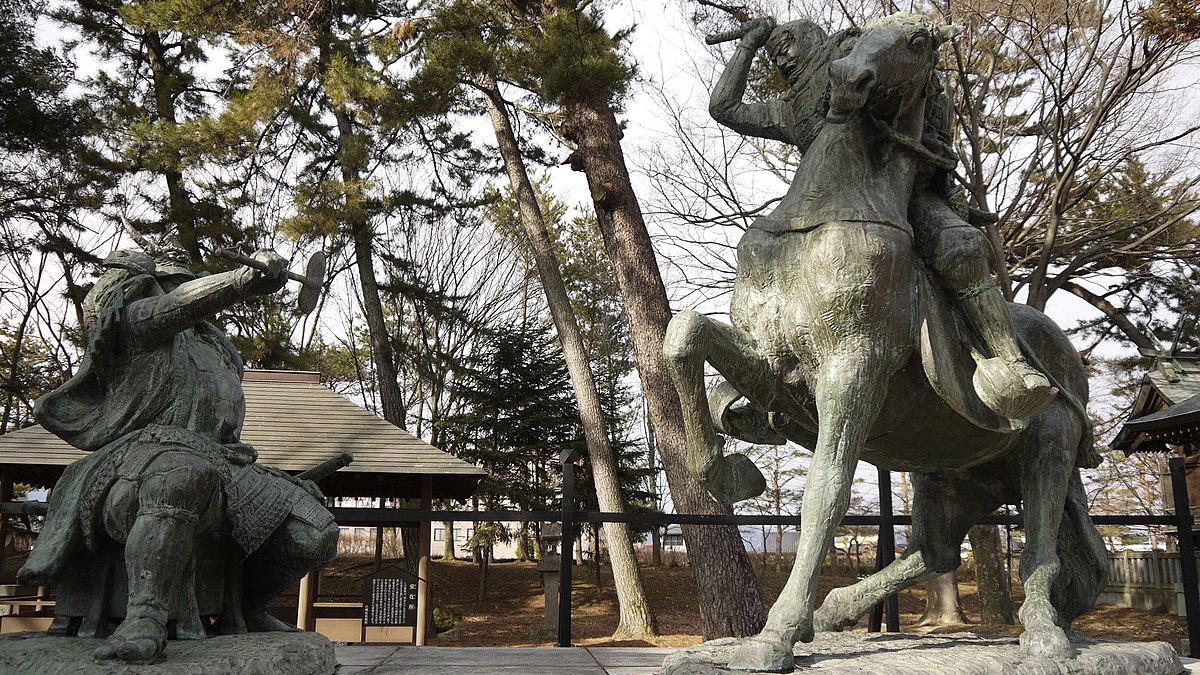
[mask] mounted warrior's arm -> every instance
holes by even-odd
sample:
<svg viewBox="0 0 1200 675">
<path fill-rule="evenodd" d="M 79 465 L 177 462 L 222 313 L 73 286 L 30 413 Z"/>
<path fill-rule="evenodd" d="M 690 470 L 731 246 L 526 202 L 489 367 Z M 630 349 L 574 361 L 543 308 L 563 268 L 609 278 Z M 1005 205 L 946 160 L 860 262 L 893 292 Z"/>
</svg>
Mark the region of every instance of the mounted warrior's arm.
<svg viewBox="0 0 1200 675">
<path fill-rule="evenodd" d="M 154 342 L 164 340 L 205 320 L 251 295 L 266 295 L 279 290 L 286 281 L 286 261 L 272 251 L 258 251 L 253 257 L 269 265 L 270 271 L 265 273 L 246 267 L 232 271 L 210 275 L 186 281 L 165 294 L 136 300 L 129 305 L 126 316 L 130 336 L 139 341 Z"/>
<path fill-rule="evenodd" d="M 762 103 L 747 103 L 743 101 L 749 73 L 757 50 L 765 44 L 775 26 L 774 19 L 761 17 L 742 25 L 745 30 L 739 43 L 712 91 L 709 106 L 710 116 L 719 123 L 741 134 L 783 141 L 789 140 L 785 130 L 783 102 L 778 100 Z"/>
<path fill-rule="evenodd" d="M 756 52 L 771 39 L 781 39 L 790 42 L 784 48 L 790 52 L 784 58 L 795 60 L 816 46 L 807 40 L 796 41 L 793 34 L 794 25 L 807 22 L 792 22 L 781 27 L 786 35 L 773 37 L 776 27 L 773 18 L 767 17 L 746 22 L 740 32 L 742 39 L 716 84 L 710 97 L 709 114 L 717 121 L 737 133 L 786 142 L 805 152 L 814 134 L 809 129 L 801 128 L 790 95 L 762 103 L 747 103 L 743 101 L 749 72 Z M 710 40 L 720 40 L 735 33 L 711 36 Z M 815 27 L 815 32 L 825 36 L 821 29 Z"/>
</svg>

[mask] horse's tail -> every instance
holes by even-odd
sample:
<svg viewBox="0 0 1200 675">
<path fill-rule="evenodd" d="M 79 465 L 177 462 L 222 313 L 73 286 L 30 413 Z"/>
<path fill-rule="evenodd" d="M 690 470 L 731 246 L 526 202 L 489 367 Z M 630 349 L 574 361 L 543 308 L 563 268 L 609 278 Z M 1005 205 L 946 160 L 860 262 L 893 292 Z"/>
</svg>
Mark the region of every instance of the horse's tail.
<svg viewBox="0 0 1200 675">
<path fill-rule="evenodd" d="M 1080 441 L 1077 447 L 1076 464 L 1077 468 L 1096 468 L 1102 463 L 1103 459 L 1096 447 L 1093 427 L 1090 418 L 1084 416 L 1083 430 Z"/>
<path fill-rule="evenodd" d="M 1051 602 L 1059 614 L 1063 627 L 1068 629 L 1072 620 L 1092 606 L 1106 584 L 1108 575 L 1108 562 L 1106 548 L 1088 513 L 1088 506 L 1079 471 L 1075 469 L 1072 473 L 1065 502 L 1065 509 L 1057 540 L 1056 551 L 1061 566 L 1051 591 Z"/>
</svg>

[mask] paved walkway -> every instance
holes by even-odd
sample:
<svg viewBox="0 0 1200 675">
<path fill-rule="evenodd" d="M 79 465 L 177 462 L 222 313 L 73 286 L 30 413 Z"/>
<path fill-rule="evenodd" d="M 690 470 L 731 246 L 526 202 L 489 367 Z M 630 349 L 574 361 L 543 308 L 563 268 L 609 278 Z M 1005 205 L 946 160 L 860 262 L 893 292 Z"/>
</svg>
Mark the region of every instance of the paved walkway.
<svg viewBox="0 0 1200 675">
<path fill-rule="evenodd" d="M 366 646 L 338 646 L 336 650 L 339 666 L 338 675 L 442 675 L 472 673 L 506 675 L 656 675 L 666 654 L 673 650 L 666 648 L 624 648 L 618 647 L 576 648 L 482 648 Z"/>
<path fill-rule="evenodd" d="M 336 650 L 339 666 L 338 675 L 460 675 L 464 673 L 528 675 L 657 675 L 663 659 L 673 650 L 669 648 L 624 648 L 620 647 L 572 648 L 471 648 L 371 646 L 338 646 Z M 1200 659 L 1182 658 L 1187 672 L 1200 674 Z"/>
</svg>

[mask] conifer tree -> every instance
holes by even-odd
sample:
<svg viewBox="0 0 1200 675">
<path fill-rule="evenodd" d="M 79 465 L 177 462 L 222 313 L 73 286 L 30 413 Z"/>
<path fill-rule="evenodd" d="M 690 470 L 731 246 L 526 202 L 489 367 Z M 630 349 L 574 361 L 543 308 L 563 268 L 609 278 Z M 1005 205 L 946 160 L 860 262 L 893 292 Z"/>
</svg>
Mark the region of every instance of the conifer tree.
<svg viewBox="0 0 1200 675">
<path fill-rule="evenodd" d="M 562 450 L 582 447 L 578 432 L 578 413 L 564 361 L 549 327 L 532 321 L 529 325 L 500 327 L 485 343 L 483 349 L 469 360 L 456 388 L 463 403 L 463 412 L 444 418 L 440 424 L 445 447 L 461 458 L 485 468 L 488 473 L 476 494 L 487 509 L 511 507 L 527 511 L 553 509 L 558 489 L 550 479 Z"/>
<path fill-rule="evenodd" d="M 537 271 L 564 352 L 579 407 L 599 504 L 604 510 L 624 511 L 617 467 L 593 373 L 555 251 L 552 227 L 538 200 L 525 161 L 526 151 L 515 131 L 513 116 L 500 88 L 499 79 L 520 68 L 504 39 L 503 10 L 471 1 L 454 3 L 440 12 L 427 32 L 434 37 L 427 43 L 424 76 L 451 91 L 465 86 L 481 97 L 493 127 L 517 208 L 521 239 Z M 605 523 L 621 615 L 614 636 L 621 638 L 642 637 L 656 633 L 656 623 L 646 597 L 627 524 Z"/>
<path fill-rule="evenodd" d="M 648 405 L 649 415 L 676 507 L 691 513 L 729 513 L 731 509 L 718 505 L 689 473 L 686 461 L 686 445 L 679 403 L 661 351 L 671 313 L 659 269 L 621 147 L 622 130 L 616 116 L 635 71 L 620 49 L 624 34 L 609 34 L 592 2 L 513 3 L 489 4 L 463 0 L 451 3 L 441 15 L 456 22 L 459 34 L 482 36 L 482 40 L 457 44 L 453 58 L 444 58 L 449 76 L 461 69 L 488 76 L 479 83 L 495 109 L 506 105 L 499 93 L 499 81 L 529 93 L 526 103 L 545 112 L 544 119 L 554 120 L 554 130 L 573 151 L 568 161 L 587 178 L 597 222 L 628 314 L 636 363 Z M 703 631 L 706 637 L 755 635 L 765 622 L 766 613 L 754 574 L 736 527 L 683 526 L 700 601 Z"/>
</svg>

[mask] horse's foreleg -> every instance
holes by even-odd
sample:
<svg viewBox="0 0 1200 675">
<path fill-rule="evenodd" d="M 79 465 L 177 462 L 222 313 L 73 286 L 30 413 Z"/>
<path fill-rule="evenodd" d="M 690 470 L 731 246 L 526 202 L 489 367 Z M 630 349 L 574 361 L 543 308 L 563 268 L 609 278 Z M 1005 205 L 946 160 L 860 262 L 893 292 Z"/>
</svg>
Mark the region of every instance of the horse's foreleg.
<svg viewBox="0 0 1200 675">
<path fill-rule="evenodd" d="M 814 387 L 820 427 L 819 438 L 807 476 L 802 505 L 802 521 L 795 562 L 789 579 L 769 614 L 767 626 L 757 637 L 741 645 L 729 666 L 736 669 L 790 672 L 793 666 L 792 649 L 797 640 L 808 642 L 813 638 L 813 605 L 821 566 L 835 531 L 848 508 L 855 469 L 866 438 L 883 402 L 890 370 L 885 360 L 874 355 L 870 344 L 864 344 L 860 351 L 850 349 L 824 359 Z"/>
<path fill-rule="evenodd" d="M 679 393 L 687 439 L 689 467 L 709 492 L 723 503 L 730 504 L 760 495 L 766 486 L 765 479 L 751 461 L 741 454 L 724 455 L 724 439 L 715 432 L 710 412 L 704 378 L 704 363 L 710 362 L 722 373 L 737 373 L 737 378 L 726 376 L 735 386 L 741 381 L 761 383 L 771 381 L 769 370 L 750 338 L 733 327 L 713 321 L 695 312 L 685 311 L 676 315 L 668 325 L 663 350 L 672 378 Z"/>
<path fill-rule="evenodd" d="M 1025 432 L 1024 448 L 1021 464 L 1021 483 L 1027 538 L 1026 545 L 1020 557 L 1020 576 L 1027 596 L 1018 613 L 1025 632 L 1019 637 L 1022 651 L 1028 655 L 1062 659 L 1070 658 L 1072 650 L 1057 610 L 1051 602 L 1051 591 L 1062 568 L 1056 546 L 1068 489 L 1075 470 L 1075 450 L 1081 427 L 1074 414 L 1063 406 L 1054 404 L 1036 418 L 1035 425 Z"/>
<path fill-rule="evenodd" d="M 994 510 L 1001 501 L 993 493 L 982 489 L 979 481 L 971 478 L 961 479 L 947 473 L 912 473 L 914 491 L 912 540 L 901 557 L 880 571 L 853 585 L 832 590 L 814 615 L 815 630 L 839 630 L 854 623 L 861 615 L 888 596 L 908 587 L 957 568 L 960 563 L 960 546 L 969 528 L 980 517 Z"/>
</svg>

